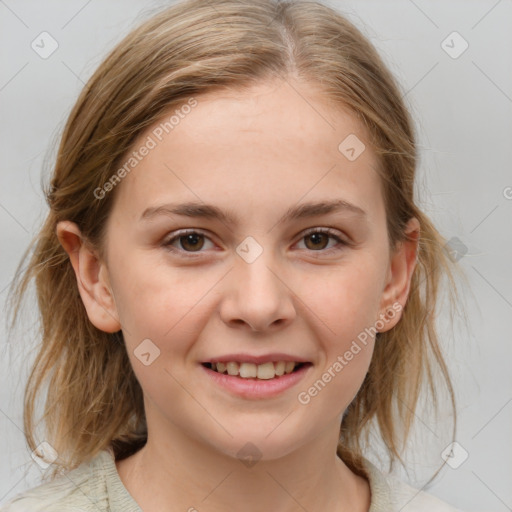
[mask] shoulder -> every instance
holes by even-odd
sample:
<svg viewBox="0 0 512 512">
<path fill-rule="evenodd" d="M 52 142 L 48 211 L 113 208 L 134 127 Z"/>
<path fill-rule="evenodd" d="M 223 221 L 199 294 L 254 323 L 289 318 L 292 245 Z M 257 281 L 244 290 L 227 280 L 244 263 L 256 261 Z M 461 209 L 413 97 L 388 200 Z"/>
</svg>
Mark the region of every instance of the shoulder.
<svg viewBox="0 0 512 512">
<path fill-rule="evenodd" d="M 372 498 L 370 512 L 380 512 L 385 510 L 395 512 L 463 512 L 432 495 L 411 486 L 390 475 L 385 474 L 369 461 L 365 460 L 365 467 L 370 483 Z"/>
<path fill-rule="evenodd" d="M 386 477 L 392 491 L 393 498 L 398 510 L 405 512 L 462 512 L 461 510 L 454 507 L 434 496 L 425 492 L 412 487 L 392 477 Z"/>
<path fill-rule="evenodd" d="M 109 478 L 113 477 L 108 473 L 115 471 L 115 463 L 112 454 L 108 451 L 104 450 L 89 461 L 66 473 L 16 496 L 7 503 L 0 507 L 0 512 L 106 512 L 111 510 L 109 503 Z"/>
</svg>

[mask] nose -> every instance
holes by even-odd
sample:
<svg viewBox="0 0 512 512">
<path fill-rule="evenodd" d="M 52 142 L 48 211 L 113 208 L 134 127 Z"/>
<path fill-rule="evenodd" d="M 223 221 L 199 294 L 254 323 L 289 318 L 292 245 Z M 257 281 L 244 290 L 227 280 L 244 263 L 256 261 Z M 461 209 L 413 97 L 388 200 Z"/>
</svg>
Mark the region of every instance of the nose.
<svg viewBox="0 0 512 512">
<path fill-rule="evenodd" d="M 228 280 L 225 284 L 224 296 L 220 308 L 220 314 L 224 323 L 231 327 L 247 328 L 255 332 L 271 331 L 285 326 L 292 322 L 296 315 L 296 310 L 294 304 L 292 288 L 278 265 L 268 257 L 265 251 L 254 262 L 248 263 L 241 258 L 237 259 L 234 270 L 228 274 Z"/>
</svg>

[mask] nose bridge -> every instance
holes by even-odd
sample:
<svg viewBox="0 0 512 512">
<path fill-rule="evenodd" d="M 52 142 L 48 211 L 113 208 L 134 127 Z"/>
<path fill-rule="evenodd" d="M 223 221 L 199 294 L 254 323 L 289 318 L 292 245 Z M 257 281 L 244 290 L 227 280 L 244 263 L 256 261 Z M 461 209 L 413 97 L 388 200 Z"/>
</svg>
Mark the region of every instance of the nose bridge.
<svg viewBox="0 0 512 512">
<path fill-rule="evenodd" d="M 255 297 L 262 294 L 267 298 L 267 302 L 270 303 L 274 297 L 280 296 L 282 292 L 281 288 L 282 284 L 278 277 L 276 258 L 274 258 L 269 248 L 261 254 L 253 261 L 249 262 L 241 258 L 236 265 L 237 274 L 239 275 L 239 288 L 242 297 L 248 294 L 255 296 Z"/>
<path fill-rule="evenodd" d="M 231 274 L 228 294 L 221 310 L 224 322 L 239 323 L 243 322 L 251 326 L 255 330 L 263 330 L 274 324 L 280 324 L 291 319 L 295 316 L 295 311 L 290 290 L 283 282 L 279 270 L 280 263 L 271 248 L 265 248 L 252 237 L 247 237 L 236 249 L 237 254 L 234 270 Z"/>
</svg>

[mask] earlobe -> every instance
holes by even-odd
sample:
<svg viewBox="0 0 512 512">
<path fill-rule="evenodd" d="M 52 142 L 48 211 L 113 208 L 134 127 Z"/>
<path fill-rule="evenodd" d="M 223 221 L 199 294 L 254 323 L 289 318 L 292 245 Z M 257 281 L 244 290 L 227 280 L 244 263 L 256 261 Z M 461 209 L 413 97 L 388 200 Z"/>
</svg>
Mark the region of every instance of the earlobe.
<svg viewBox="0 0 512 512">
<path fill-rule="evenodd" d="M 104 332 L 116 332 L 121 329 L 119 318 L 108 276 L 108 270 L 105 263 L 100 261 L 96 253 L 84 239 L 77 225 L 69 221 L 62 221 L 57 224 L 56 233 L 60 243 L 68 255 L 76 276 L 78 289 L 91 323 Z"/>
<path fill-rule="evenodd" d="M 388 271 L 388 275 L 381 302 L 381 317 L 392 310 L 399 314 L 387 315 L 384 329 L 379 329 L 379 332 L 384 332 L 395 326 L 401 318 L 401 314 L 409 295 L 412 277 L 417 263 L 419 246 L 420 232 L 420 227 L 419 222 L 415 217 L 409 220 L 405 230 L 406 239 L 400 242 L 391 257 Z"/>
</svg>

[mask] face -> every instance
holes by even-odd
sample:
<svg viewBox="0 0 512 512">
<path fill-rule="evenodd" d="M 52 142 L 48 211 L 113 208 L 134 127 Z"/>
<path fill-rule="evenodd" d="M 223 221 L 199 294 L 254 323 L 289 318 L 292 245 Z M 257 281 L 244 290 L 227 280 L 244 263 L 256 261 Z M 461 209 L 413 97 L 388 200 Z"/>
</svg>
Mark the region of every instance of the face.
<svg viewBox="0 0 512 512">
<path fill-rule="evenodd" d="M 149 433 L 180 432 L 220 452 L 234 455 L 249 441 L 257 446 L 265 460 L 279 457 L 319 438 L 328 427 L 338 431 L 342 413 L 355 396 L 367 372 L 372 355 L 376 322 L 382 332 L 394 326 L 400 315 L 383 322 L 382 317 L 404 290 L 400 262 L 389 251 L 384 201 L 375 159 L 361 124 L 348 111 L 331 106 L 314 86 L 278 82 L 258 84 L 249 91 L 216 92 L 196 97 L 197 103 L 161 141 L 155 136 L 158 122 L 133 145 L 136 151 L 151 137 L 157 142 L 117 186 L 115 202 L 107 227 L 106 258 L 99 277 L 114 297 L 112 303 L 105 302 L 103 309 L 110 311 L 109 320 L 88 308 L 91 321 L 104 330 L 122 329 L 130 360 L 144 393 Z M 219 382 L 242 378 L 214 376 L 202 363 L 226 359 L 234 361 L 261 357 L 265 361 L 295 360 L 308 362 L 289 377 L 258 380 L 262 387 L 257 393 L 255 381 L 245 381 L 243 390 Z M 285 378 L 290 382 L 281 389 L 267 390 Z"/>
</svg>

